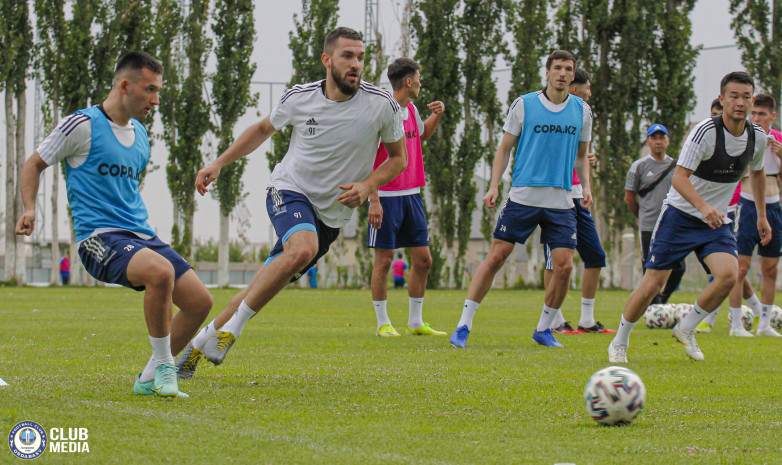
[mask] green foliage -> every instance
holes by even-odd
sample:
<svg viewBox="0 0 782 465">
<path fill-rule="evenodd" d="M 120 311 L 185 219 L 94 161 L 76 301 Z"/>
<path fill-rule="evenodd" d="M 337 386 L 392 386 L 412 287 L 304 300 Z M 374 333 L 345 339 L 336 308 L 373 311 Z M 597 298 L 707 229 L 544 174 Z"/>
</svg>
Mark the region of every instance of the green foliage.
<svg viewBox="0 0 782 465">
<path fill-rule="evenodd" d="M 205 241 L 195 241 L 193 245 L 195 261 L 200 262 L 217 262 L 219 245 L 215 239 L 211 238 Z M 243 263 L 253 261 L 253 254 L 245 252 L 245 244 L 240 240 L 237 239 L 229 241 L 229 263 Z M 268 258 L 268 247 L 265 252 Z"/>
<path fill-rule="evenodd" d="M 505 55 L 511 63 L 512 76 L 508 99 L 509 104 L 522 94 L 541 89 L 543 85 L 540 72 L 542 64 L 551 51 L 551 23 L 549 19 L 549 11 L 552 0 L 521 0 L 510 4 L 508 14 L 509 19 L 508 25 L 513 35 L 515 53 Z"/>
<path fill-rule="evenodd" d="M 59 107 L 61 94 L 62 76 L 67 66 L 64 56 L 66 50 L 65 45 L 67 34 L 64 12 L 64 0 L 49 1 L 43 0 L 35 0 L 34 7 L 38 32 L 38 39 L 35 52 L 35 65 L 41 85 L 48 98 L 48 103 Z M 50 111 L 44 111 L 44 114 L 49 115 Z"/>
<path fill-rule="evenodd" d="M 214 32 L 216 45 L 215 49 L 217 70 L 212 79 L 215 111 L 220 120 L 217 132 L 219 140 L 218 153 L 225 151 L 231 144 L 235 123 L 248 107 L 254 105 L 258 97 L 250 92 L 250 83 L 255 72 L 256 64 L 250 62 L 256 36 L 254 25 L 254 2 L 250 0 L 217 0 L 215 8 L 215 22 L 212 28 Z M 244 196 L 243 191 L 244 186 L 241 180 L 247 161 L 245 156 L 222 169 L 214 191 L 220 202 L 222 214 L 229 214 Z"/>
<path fill-rule="evenodd" d="M 441 287 L 445 284 L 444 278 L 446 275 L 444 272 L 445 260 L 442 254 L 443 244 L 440 237 L 432 233 L 429 247 L 432 258 L 432 262 L 427 281 L 427 289 L 437 289 Z"/>
<path fill-rule="evenodd" d="M 438 100 L 443 101 L 446 109 L 434 134 L 427 140 L 423 155 L 429 192 L 431 196 L 430 208 L 435 212 L 432 216 L 431 228 L 450 249 L 456 232 L 457 190 L 463 187 L 457 184 L 458 174 L 453 155 L 456 150 L 457 128 L 462 118 L 462 108 L 459 96 L 463 90 L 460 48 L 453 44 L 461 44 L 459 32 L 458 0 L 423 0 L 416 3 L 411 21 L 411 30 L 418 43 L 415 58 L 422 67 L 422 89 L 415 103 L 423 116 L 428 112 L 425 104 Z M 432 283 L 432 271 L 428 280 Z M 439 285 L 439 281 L 431 286 Z"/>
<path fill-rule="evenodd" d="M 72 4 L 71 19 L 66 21 L 65 29 L 67 33 L 63 40 L 64 47 L 63 56 L 64 66 L 60 75 L 62 90 L 62 102 L 61 106 L 63 115 L 68 115 L 79 109 L 87 107 L 89 103 L 90 87 L 90 79 L 84 78 L 90 75 L 90 57 L 92 53 L 93 40 L 91 30 L 95 15 L 94 0 L 75 0 Z"/>
<path fill-rule="evenodd" d="M 292 63 L 294 72 L 288 86 L 316 81 L 324 78 L 325 72 L 321 59 L 325 37 L 336 25 L 338 16 L 339 0 L 302 0 L 302 11 L 301 16 L 294 14 L 295 31 L 289 33 L 289 47 L 293 55 Z M 271 171 L 283 159 L 289 147 L 292 129 L 288 126 L 272 135 L 272 150 L 266 153 Z"/>
<path fill-rule="evenodd" d="M 129 2 L 124 0 L 105 0 L 95 3 L 96 13 L 95 18 L 96 32 L 91 56 L 90 91 L 91 101 L 98 103 L 106 98 L 112 86 L 115 65 L 120 56 L 129 51 L 136 50 L 151 52 L 151 43 L 154 35 L 148 33 L 152 28 L 154 14 L 153 9 L 153 0 L 134 0 Z"/>
<path fill-rule="evenodd" d="M 0 90 L 8 90 L 16 96 L 22 95 L 26 88 L 26 80 L 31 62 L 33 42 L 31 23 L 29 18 L 28 1 L 0 0 L 0 38 L 0 81 Z"/>
<path fill-rule="evenodd" d="M 734 16 L 731 25 L 742 53 L 742 60 L 748 71 L 754 78 L 756 86 L 760 87 L 776 99 L 778 108 L 780 108 L 782 97 L 782 0 L 730 0 L 730 13 Z M 777 128 L 782 115 L 782 111 L 778 110 Z"/>
<path fill-rule="evenodd" d="M 374 266 L 374 250 L 366 246 L 366 240 L 368 229 L 368 212 L 369 202 L 363 202 L 365 203 L 356 208 L 358 221 L 356 235 L 356 249 L 354 253 L 358 267 L 358 286 L 364 286 L 371 287 L 371 278 Z"/>
<path fill-rule="evenodd" d="M 176 139 L 166 139 L 169 150 L 169 161 L 166 167 L 168 185 L 176 206 L 184 219 L 184 227 L 180 234 L 175 235 L 172 230 L 172 247 L 184 257 L 190 257 L 192 252 L 192 220 L 195 210 L 195 180 L 196 174 L 203 164 L 202 142 L 204 136 L 212 127 L 209 117 L 210 108 L 204 96 L 205 68 L 211 41 L 206 38 L 205 28 L 208 17 L 208 1 L 195 0 L 190 3 L 189 14 L 183 24 L 183 46 L 179 58 L 183 60 L 186 73 L 181 85 L 173 102 L 173 121 L 176 127 Z"/>
<path fill-rule="evenodd" d="M 265 262 L 268 258 L 270 254 L 270 250 L 268 246 L 267 245 L 263 245 L 259 250 L 257 256 L 257 262 L 261 262 L 261 263 Z"/>
</svg>

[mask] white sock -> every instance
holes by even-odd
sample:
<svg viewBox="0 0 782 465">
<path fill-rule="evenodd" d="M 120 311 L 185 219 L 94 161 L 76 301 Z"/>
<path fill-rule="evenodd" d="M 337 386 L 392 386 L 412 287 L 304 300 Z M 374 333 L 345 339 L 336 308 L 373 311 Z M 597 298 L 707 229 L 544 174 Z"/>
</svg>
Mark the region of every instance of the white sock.
<svg viewBox="0 0 782 465">
<path fill-rule="evenodd" d="M 720 308 L 718 307 L 705 318 L 704 320 L 710 326 L 714 326 L 716 319 L 717 315 L 719 312 Z"/>
<path fill-rule="evenodd" d="M 762 309 L 763 304 L 759 300 L 756 294 L 753 293 L 751 297 L 745 300 L 752 310 L 755 316 L 760 316 Z"/>
<path fill-rule="evenodd" d="M 408 327 L 411 329 L 416 329 L 422 327 L 424 323 L 422 319 L 423 297 L 417 298 L 409 297 L 409 314 Z"/>
<path fill-rule="evenodd" d="M 561 308 L 557 313 L 552 321 L 551 326 L 552 330 L 560 326 L 566 322 L 563 315 L 562 316 Z"/>
<path fill-rule="evenodd" d="M 637 322 L 630 322 L 625 319 L 623 315 L 622 315 L 618 329 L 616 335 L 612 341 L 612 344 L 620 345 L 629 345 L 629 337 L 631 332 L 633 328 Z"/>
<path fill-rule="evenodd" d="M 256 314 L 246 303 L 244 299 L 237 310 L 225 325 L 219 330 L 230 332 L 238 339 L 242 332 L 244 325 L 248 322 L 250 318 Z"/>
<path fill-rule="evenodd" d="M 154 357 L 150 357 L 149 361 L 142 372 L 139 376 L 139 382 L 144 383 L 154 380 L 154 376 L 155 372 L 156 364 L 154 360 Z"/>
<path fill-rule="evenodd" d="M 762 309 L 758 325 L 758 329 L 764 329 L 770 326 L 770 321 L 772 305 L 762 304 Z"/>
<path fill-rule="evenodd" d="M 465 325 L 470 329 L 472 328 L 473 320 L 475 314 L 480 304 L 477 302 L 470 300 L 465 300 L 462 314 L 459 322 L 457 325 L 457 329 Z"/>
<path fill-rule="evenodd" d="M 539 321 L 535 330 L 539 332 L 550 328 L 553 320 L 556 315 L 560 310 L 549 307 L 544 304 Z"/>
<path fill-rule="evenodd" d="M 392 324 L 387 314 L 387 300 L 383 300 L 381 301 L 373 301 L 373 304 L 375 311 L 377 319 L 377 327 L 378 329 L 385 324 Z"/>
<path fill-rule="evenodd" d="M 679 328 L 682 332 L 689 332 L 694 331 L 698 324 L 706 318 L 710 314 L 705 309 L 700 308 L 696 301 L 692 309 L 682 321 L 678 324 Z"/>
<path fill-rule="evenodd" d="M 194 347 L 200 351 L 203 351 L 205 345 L 210 338 L 217 334 L 218 329 L 215 326 L 215 319 L 205 327 L 193 338 L 192 343 Z"/>
<path fill-rule="evenodd" d="M 581 316 L 580 321 L 578 325 L 584 328 L 589 328 L 595 326 L 596 322 L 594 318 L 594 306 L 595 298 L 589 299 L 581 297 Z"/>
<path fill-rule="evenodd" d="M 729 307 L 731 319 L 732 323 L 731 324 L 732 329 L 738 329 L 743 327 L 742 320 L 742 311 L 741 307 L 736 308 L 734 307 Z"/>
<path fill-rule="evenodd" d="M 170 346 L 170 334 L 161 338 L 157 338 L 150 336 L 149 337 L 153 352 L 153 358 L 156 366 L 165 363 L 170 364 L 174 364 L 174 360 Z"/>
</svg>

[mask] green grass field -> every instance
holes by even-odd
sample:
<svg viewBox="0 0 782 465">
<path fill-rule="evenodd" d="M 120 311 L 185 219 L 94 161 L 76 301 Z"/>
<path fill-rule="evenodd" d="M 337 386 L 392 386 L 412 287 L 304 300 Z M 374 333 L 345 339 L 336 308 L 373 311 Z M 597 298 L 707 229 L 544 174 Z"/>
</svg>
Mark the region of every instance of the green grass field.
<svg viewBox="0 0 782 465">
<path fill-rule="evenodd" d="M 752 341 L 728 337 L 726 303 L 713 333 L 697 338 L 707 360 L 693 363 L 666 330 L 649 330 L 640 323 L 632 334 L 628 366 L 642 376 L 648 391 L 646 409 L 627 427 L 601 427 L 586 415 L 581 397 L 590 374 L 608 365 L 606 351 L 611 335 L 561 335 L 564 351 L 535 346 L 529 338 L 541 310 L 542 292 L 493 290 L 479 309 L 467 350 L 452 349 L 446 338 L 403 337 L 383 340 L 374 336 L 375 319 L 368 291 L 285 290 L 249 324 L 222 366 L 202 365 L 194 379 L 179 385 L 192 399 L 175 401 L 133 395 L 133 379 L 151 354 L 141 311 L 142 294 L 119 288 L 0 288 L 0 377 L 11 385 L 0 389 L 0 434 L 7 445 L 0 447 L 0 463 L 23 463 L 9 451 L 7 437 L 13 425 L 28 419 L 46 428 L 89 428 L 89 453 L 44 453 L 36 463 L 142 464 L 147 463 L 200 464 L 230 463 L 275 464 L 616 464 L 782 464 L 782 371 L 779 366 L 782 341 L 762 337 Z M 450 333 L 458 321 L 466 291 L 428 291 L 423 313 L 427 322 Z M 600 291 L 595 315 L 608 327 L 615 328 L 628 291 Z M 407 295 L 396 290 L 389 296 L 389 313 L 397 329 L 406 328 Z M 572 292 L 565 304 L 566 316 L 577 321 L 579 292 Z M 213 318 L 236 291 L 216 290 Z M 676 294 L 676 300 L 693 302 L 694 294 Z"/>
</svg>

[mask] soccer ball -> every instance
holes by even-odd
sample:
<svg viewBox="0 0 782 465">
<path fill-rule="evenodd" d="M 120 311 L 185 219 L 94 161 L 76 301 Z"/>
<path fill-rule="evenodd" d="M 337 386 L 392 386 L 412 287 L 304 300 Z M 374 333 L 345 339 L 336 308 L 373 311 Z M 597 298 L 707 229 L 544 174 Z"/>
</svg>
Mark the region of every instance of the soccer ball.
<svg viewBox="0 0 782 465">
<path fill-rule="evenodd" d="M 628 424 L 633 421 L 643 408 L 646 400 L 646 388 L 639 376 L 633 371 L 625 367 L 611 366 L 595 372 L 586 385 L 584 392 L 585 407 L 590 416 L 599 423 L 605 425 L 621 425 Z"/>
<path fill-rule="evenodd" d="M 752 329 L 753 324 L 754 314 L 751 308 L 745 305 L 742 305 L 742 314 L 741 318 L 743 327 L 748 331 Z M 732 315 L 729 311 L 729 322 L 732 326 L 733 319 Z"/>
<path fill-rule="evenodd" d="M 778 330 L 782 329 L 782 308 L 774 304 L 771 311 L 770 323 L 771 327 Z"/>
<path fill-rule="evenodd" d="M 654 304 L 649 306 L 644 314 L 644 323 L 648 328 L 657 329 L 664 329 L 673 327 L 674 323 L 674 315 L 671 307 L 666 304 Z"/>
<path fill-rule="evenodd" d="M 693 304 L 682 303 L 677 304 L 673 304 L 674 320 L 674 325 L 677 324 L 684 319 L 687 315 L 693 308 Z"/>
</svg>

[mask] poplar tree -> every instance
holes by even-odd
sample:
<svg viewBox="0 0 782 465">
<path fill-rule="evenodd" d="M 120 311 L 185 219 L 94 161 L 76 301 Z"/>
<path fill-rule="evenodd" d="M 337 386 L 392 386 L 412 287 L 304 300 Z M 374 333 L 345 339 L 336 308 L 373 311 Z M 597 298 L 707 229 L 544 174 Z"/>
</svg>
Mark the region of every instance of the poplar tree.
<svg viewBox="0 0 782 465">
<path fill-rule="evenodd" d="M 62 96 L 62 79 L 67 63 L 64 57 L 66 36 L 67 32 L 64 11 L 64 0 L 35 0 L 34 4 L 38 34 L 38 41 L 36 45 L 35 64 L 40 82 L 46 97 L 43 109 L 47 123 L 46 132 L 50 132 L 52 128 L 56 127 L 60 118 L 60 103 Z M 50 271 L 50 284 L 57 285 L 59 281 L 59 271 L 58 260 L 60 255 L 59 244 L 59 186 L 61 163 L 50 170 L 52 174 L 51 214 L 51 249 L 52 263 Z"/>
<path fill-rule="evenodd" d="M 173 120 L 177 128 L 175 145 L 169 145 L 169 159 L 166 168 L 168 185 L 183 220 L 181 232 L 176 226 L 172 230 L 172 247 L 182 256 L 192 261 L 193 255 L 193 236 L 195 204 L 195 179 L 197 171 L 203 166 L 204 156 L 202 150 L 203 137 L 212 127 L 209 117 L 209 106 L 204 96 L 205 68 L 211 41 L 207 39 L 205 29 L 208 18 L 208 0 L 192 0 L 189 5 L 189 11 L 183 25 L 183 52 L 185 76 L 173 102 Z"/>
<path fill-rule="evenodd" d="M 293 14 L 295 29 L 289 33 L 289 47 L 293 56 L 292 62 L 294 73 L 288 84 L 288 89 L 294 85 L 317 81 L 323 79 L 325 75 L 325 69 L 321 61 L 321 56 L 323 52 L 323 45 L 327 34 L 336 27 L 339 5 L 339 0 L 302 0 L 302 15 Z M 288 150 L 292 131 L 291 126 L 287 126 L 281 130 L 275 132 L 271 137 L 272 143 L 271 151 L 266 153 L 270 171 L 283 159 Z"/>
<path fill-rule="evenodd" d="M 776 99 L 778 108 L 777 113 L 776 127 L 779 128 L 782 117 L 782 58 L 782 0 L 730 0 L 730 13 L 734 16 L 731 25 L 742 53 L 742 61 L 758 87 L 770 94 Z"/>
<path fill-rule="evenodd" d="M 459 31 L 458 0 L 421 0 L 416 3 L 411 21 L 411 30 L 418 44 L 415 58 L 422 67 L 423 84 L 419 96 L 415 103 L 422 114 L 428 112 L 427 103 L 437 100 L 443 101 L 446 109 L 435 132 L 427 141 L 423 156 L 426 168 L 427 188 L 430 198 L 427 203 L 432 239 L 430 250 L 433 262 L 426 287 L 433 288 L 439 287 L 441 279 L 448 281 L 448 270 L 443 270 L 444 261 L 440 251 L 443 246 L 452 250 L 456 230 L 457 196 L 456 190 L 463 187 L 457 184 L 457 169 L 454 158 L 457 145 L 457 129 L 462 117 L 462 107 L 459 97 L 464 87 L 459 49 L 455 44 L 461 44 Z"/>
<path fill-rule="evenodd" d="M 217 0 L 215 8 L 215 22 L 212 27 L 216 44 L 215 50 L 217 71 L 212 78 L 215 111 L 220 121 L 217 131 L 219 140 L 217 152 L 222 153 L 230 146 L 233 139 L 233 130 L 238 119 L 258 99 L 250 92 L 250 83 L 257 66 L 250 62 L 255 39 L 254 16 L 254 4 L 252 0 Z M 221 174 L 215 183 L 215 193 L 220 202 L 220 229 L 218 255 L 218 286 L 229 285 L 229 215 L 244 196 L 242 178 L 247 161 L 246 156 L 222 169 Z"/>
<path fill-rule="evenodd" d="M 463 259 L 469 244 L 478 189 L 474 181 L 476 165 L 484 157 L 487 161 L 493 159 L 491 153 L 501 117 L 501 105 L 497 97 L 497 88 L 492 76 L 496 63 L 496 58 L 506 49 L 502 37 L 503 21 L 508 3 L 504 0 L 465 0 L 458 28 L 464 56 L 461 66 L 464 79 L 463 105 L 464 129 L 453 165 L 457 211 L 456 224 L 456 236 L 458 243 L 453 268 L 453 276 L 456 287 L 462 288 Z M 487 139 L 483 137 L 484 131 L 490 135 Z"/>
<path fill-rule="evenodd" d="M 0 90 L 5 90 L 6 142 L 6 197 L 5 276 L 6 280 L 15 279 L 18 284 L 25 284 L 25 245 L 24 236 L 15 236 L 15 224 L 23 209 L 19 190 L 22 166 L 26 157 L 25 131 L 26 115 L 26 83 L 32 55 L 32 32 L 27 1 L 0 0 L 0 14 L 4 20 L 0 22 L 0 56 L 4 57 L 0 63 Z"/>
</svg>

